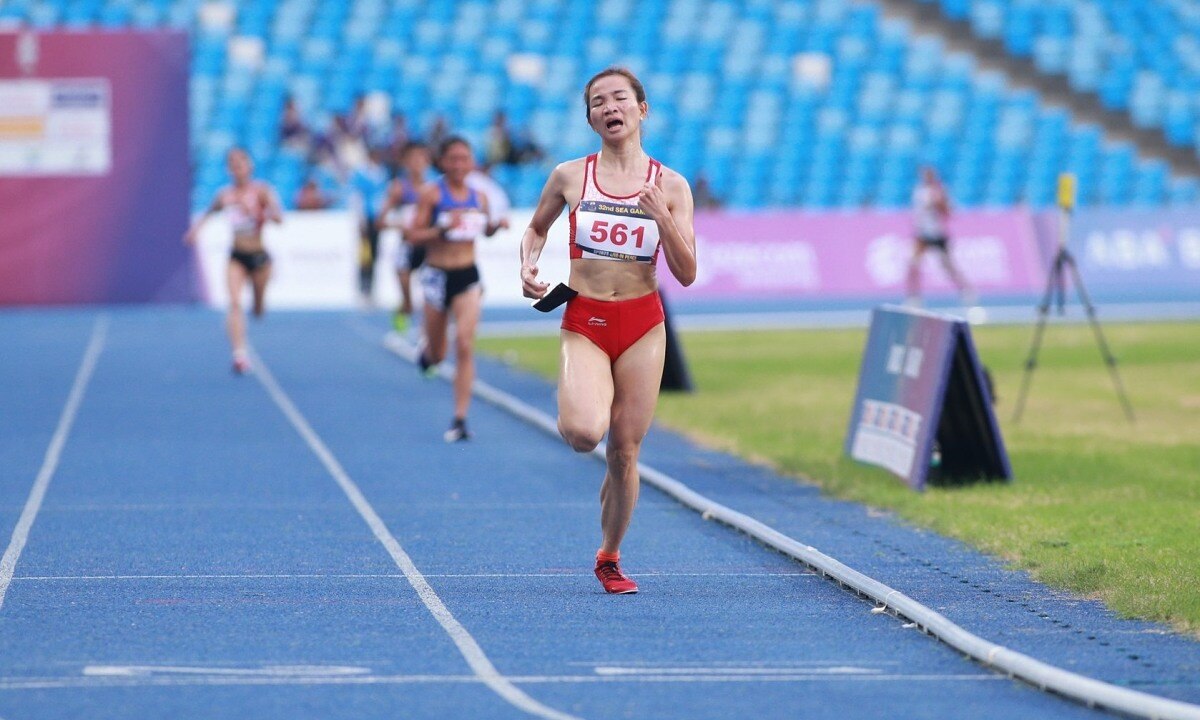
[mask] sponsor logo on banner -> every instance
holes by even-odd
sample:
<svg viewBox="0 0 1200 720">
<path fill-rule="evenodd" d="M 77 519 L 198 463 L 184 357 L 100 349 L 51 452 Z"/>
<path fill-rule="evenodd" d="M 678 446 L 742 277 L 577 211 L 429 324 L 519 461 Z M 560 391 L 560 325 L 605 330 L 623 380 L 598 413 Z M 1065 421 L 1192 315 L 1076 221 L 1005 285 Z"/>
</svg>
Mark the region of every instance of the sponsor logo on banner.
<svg viewBox="0 0 1200 720">
<path fill-rule="evenodd" d="M 912 470 L 916 454 L 916 445 L 923 418 L 920 414 L 901 405 L 867 399 L 862 402 L 860 420 L 851 450 L 851 457 L 884 467 L 901 476 L 907 476 Z"/>
<path fill-rule="evenodd" d="M 867 249 L 866 268 L 868 274 L 875 284 L 881 287 L 898 286 L 904 282 L 908 269 L 908 264 L 913 252 L 913 240 L 892 234 L 888 234 L 877 238 L 871 242 Z"/>
<path fill-rule="evenodd" d="M 1085 243 L 1088 260 L 1100 267 L 1122 270 L 1165 268 L 1170 265 L 1171 259 L 1163 231 L 1152 229 L 1138 231 L 1126 229 L 1118 229 L 1108 232 L 1096 231 L 1089 234 Z"/>
<path fill-rule="evenodd" d="M 28 177 L 35 176 L 83 176 L 108 174 L 112 166 L 110 82 L 107 78 L 0 80 L 0 176 Z"/>
<path fill-rule="evenodd" d="M 710 283 L 733 284 L 737 286 L 770 290 L 816 291 L 821 284 L 817 252 L 811 243 L 801 239 L 764 241 L 714 242 L 708 237 L 698 238 L 697 255 L 703 259 L 698 265 L 702 268 L 695 284 L 700 287 Z"/>
<path fill-rule="evenodd" d="M 1099 302 L 1149 300 L 1163 302 L 1200 299 L 1200 211 L 1178 208 L 1133 209 L 1085 208 L 1077 212 L 1072 223 L 1071 246 L 1090 295 Z"/>
</svg>

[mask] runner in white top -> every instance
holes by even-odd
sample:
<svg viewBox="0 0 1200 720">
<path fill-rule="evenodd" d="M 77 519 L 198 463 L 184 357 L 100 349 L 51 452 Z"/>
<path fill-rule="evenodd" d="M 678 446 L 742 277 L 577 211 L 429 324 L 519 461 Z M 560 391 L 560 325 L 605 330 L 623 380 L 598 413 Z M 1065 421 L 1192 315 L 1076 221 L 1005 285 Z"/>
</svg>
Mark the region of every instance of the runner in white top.
<svg viewBox="0 0 1200 720">
<path fill-rule="evenodd" d="M 938 252 L 946 272 L 958 288 L 965 305 L 971 306 L 975 305 L 974 293 L 954 262 L 949 250 L 948 222 L 950 215 L 950 206 L 948 196 L 936 172 L 932 167 L 927 166 L 922 169 L 922 179 L 913 192 L 913 206 L 915 230 L 915 245 L 909 264 L 907 279 L 907 304 L 914 307 L 920 307 L 920 266 L 925 253 L 930 250 Z"/>
<path fill-rule="evenodd" d="M 226 322 L 233 353 L 233 370 L 240 375 L 251 369 L 246 348 L 246 330 L 241 304 L 243 290 L 248 279 L 252 287 L 254 317 L 261 317 L 265 309 L 265 291 L 271 275 L 271 259 L 264 246 L 262 236 L 263 227 L 267 222 L 282 223 L 281 205 L 274 189 L 267 183 L 253 179 L 253 164 L 247 152 L 240 148 L 232 148 L 227 155 L 227 164 L 233 183 L 220 189 L 208 209 L 194 222 L 185 235 L 185 243 L 195 244 L 201 227 L 211 215 L 224 210 L 233 231 L 233 244 L 227 270 L 229 300 Z"/>
<path fill-rule="evenodd" d="M 590 79 L 583 92 L 588 123 L 603 143 L 599 153 L 558 165 L 547 181 L 521 245 L 523 294 L 530 298 L 542 298 L 550 287 L 538 279 L 538 263 L 550 227 L 565 206 L 571 211 L 570 287 L 578 292 L 564 312 L 558 392 L 559 431 L 575 451 L 590 453 L 607 434 L 607 470 L 600 494 L 603 537 L 594 570 L 607 593 L 634 593 L 639 588 L 619 570 L 619 549 L 636 505 L 639 487 L 637 465 L 641 444 L 653 419 L 663 367 L 666 341 L 655 263 L 660 250 L 671 273 L 685 287 L 695 280 L 697 269 L 691 192 L 686 179 L 650 158 L 642 149 L 640 128 L 649 110 L 644 88 L 631 71 L 611 67 Z"/>
</svg>

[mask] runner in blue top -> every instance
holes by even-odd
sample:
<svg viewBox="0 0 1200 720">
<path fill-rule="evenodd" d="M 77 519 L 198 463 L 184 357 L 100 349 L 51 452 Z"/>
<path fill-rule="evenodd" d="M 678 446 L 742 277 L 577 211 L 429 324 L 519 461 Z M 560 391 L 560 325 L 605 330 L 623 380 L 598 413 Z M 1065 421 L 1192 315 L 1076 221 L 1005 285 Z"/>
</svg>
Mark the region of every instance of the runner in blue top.
<svg viewBox="0 0 1200 720">
<path fill-rule="evenodd" d="M 470 438 L 466 423 L 474 375 L 473 345 L 481 308 L 482 288 L 475 260 L 475 241 L 482 236 L 490 236 L 508 224 L 505 220 L 489 223 L 487 197 L 467 186 L 466 177 L 474 167 L 474 156 L 470 144 L 460 136 L 443 140 L 439 154 L 439 164 L 444 176 L 436 182 L 426 184 L 421 190 L 414 219 L 406 235 L 408 242 L 426 247 L 426 263 L 421 279 L 424 302 L 424 339 L 419 359 L 422 370 L 427 371 L 446 357 L 448 344 L 447 329 L 450 316 L 454 316 L 456 372 L 454 380 L 454 419 L 444 438 L 448 443 Z"/>
<path fill-rule="evenodd" d="M 431 160 L 428 146 L 418 141 L 411 141 L 405 145 L 401 152 L 401 166 L 403 175 L 395 178 L 389 185 L 386 198 L 379 214 L 382 227 L 397 230 L 400 234 L 400 242 L 395 263 L 400 291 L 400 304 L 394 316 L 393 322 L 397 331 L 402 332 L 406 329 L 413 310 L 411 290 L 411 273 L 421 267 L 425 258 L 425 246 L 411 244 L 406 235 L 415 216 L 420 189 L 425 183 Z"/>
</svg>

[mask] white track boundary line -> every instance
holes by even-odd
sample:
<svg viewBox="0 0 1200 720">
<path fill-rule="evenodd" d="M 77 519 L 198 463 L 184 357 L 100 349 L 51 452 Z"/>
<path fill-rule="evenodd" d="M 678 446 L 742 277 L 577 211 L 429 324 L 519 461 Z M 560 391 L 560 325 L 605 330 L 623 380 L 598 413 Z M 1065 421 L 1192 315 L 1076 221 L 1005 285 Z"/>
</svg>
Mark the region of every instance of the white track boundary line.
<svg viewBox="0 0 1200 720">
<path fill-rule="evenodd" d="M 404 578 L 403 573 L 311 574 L 249 574 L 182 574 L 49 576 L 23 576 L 14 578 L 14 582 L 64 582 L 151 581 L 165 580 L 178 581 L 203 580 L 285 580 L 377 579 Z M 574 579 L 582 577 L 595 577 L 591 572 L 491 573 L 427 573 L 422 574 L 427 578 L 483 579 L 510 578 Z M 732 577 L 755 578 L 799 577 L 817 577 L 815 572 L 661 572 L 639 572 L 640 577 Z"/>
<path fill-rule="evenodd" d="M 261 676 L 212 673 L 207 675 L 170 674 L 114 675 L 92 674 L 75 677 L 38 677 L 0 678 L 0 691 L 44 689 L 131 687 L 230 686 L 351 686 L 429 684 L 485 684 L 482 679 L 474 675 L 363 675 Z M 512 676 L 511 681 L 532 685 L 597 684 L 612 685 L 645 684 L 710 684 L 733 683 L 744 685 L 759 683 L 807 683 L 818 684 L 841 683 L 868 684 L 891 683 L 987 683 L 1008 680 L 1003 676 L 986 672 L 974 674 L 895 674 L 869 675 L 798 672 L 791 674 L 766 675 L 740 674 L 704 674 L 682 675 L 647 672 L 640 675 L 544 675 Z"/>
<path fill-rule="evenodd" d="M 104 344 L 109 324 L 108 315 L 100 315 L 95 322 L 89 343 L 85 351 L 66 403 L 24 507 L 12 534 L 9 544 L 0 562 L 0 609 L 2 609 L 5 597 L 13 578 L 18 560 L 26 544 L 33 524 L 39 511 L 51 480 L 55 473 L 85 392 L 93 373 Z"/>
<path fill-rule="evenodd" d="M 493 691 L 512 705 L 529 714 L 549 720 L 580 720 L 573 716 L 543 705 L 519 689 L 496 669 L 477 642 L 446 606 L 367 500 L 361 491 L 276 381 L 261 357 L 251 348 L 251 355 L 256 366 L 254 373 L 274 401 L 325 467 L 402 572 L 432 615 L 450 637 L 476 676 Z"/>
<path fill-rule="evenodd" d="M 928 607 L 751 517 L 720 504 L 694 491 L 683 483 L 643 463 L 637 466 L 642 480 L 700 514 L 704 520 L 716 520 L 753 538 L 764 544 L 801 562 L 852 591 L 881 604 L 886 609 L 915 623 L 918 628 L 985 665 L 1044 690 L 1058 694 L 1093 707 L 1102 707 L 1132 715 L 1157 720 L 1200 720 L 1200 706 L 1173 700 L 1107 683 L 1059 668 L 973 634 Z M 476 378 L 473 391 L 476 396 L 540 429 L 552 437 L 560 437 L 555 420 L 532 406 Z M 411 363 L 415 350 L 398 336 L 389 333 L 382 342 L 388 350 Z M 601 461 L 606 461 L 604 442 L 590 453 Z M 450 377 L 447 368 L 440 368 L 441 377 Z"/>
</svg>

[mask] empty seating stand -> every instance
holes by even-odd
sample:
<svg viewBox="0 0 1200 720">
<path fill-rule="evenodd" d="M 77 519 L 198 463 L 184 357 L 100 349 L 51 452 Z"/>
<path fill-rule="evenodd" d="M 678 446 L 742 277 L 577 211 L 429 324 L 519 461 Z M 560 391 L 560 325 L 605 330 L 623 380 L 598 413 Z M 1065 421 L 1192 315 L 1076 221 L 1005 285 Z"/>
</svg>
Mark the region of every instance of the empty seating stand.
<svg viewBox="0 0 1200 720">
<path fill-rule="evenodd" d="M 553 163 L 590 152 L 598 143 L 584 121 L 580 90 L 592 73 L 614 63 L 629 66 L 645 81 L 652 109 L 644 136 L 648 151 L 693 180 L 703 176 L 728 206 L 744 209 L 796 206 L 823 208 L 907 206 L 919 165 L 930 163 L 940 168 L 959 206 L 1050 205 L 1059 171 L 1077 172 L 1083 204 L 1152 204 L 1196 201 L 1196 182 L 1171 179 L 1162 163 L 1139 161 L 1132 146 L 1103 143 L 1101 132 L 1043 104 L 1035 93 L 1010 91 L 1001 78 L 978 71 L 970 57 L 947 53 L 936 39 L 916 38 L 906 24 L 885 20 L 876 5 L 848 0 L 693 0 L 574 2 L 555 0 L 182 0 L 7 0 L 0 8 L 0 26 L 46 28 L 183 28 L 192 37 L 191 119 L 195 206 L 200 207 L 224 180 L 224 152 L 234 144 L 246 146 L 287 201 L 311 171 L 305 159 L 279 142 L 279 122 L 286 97 L 295 98 L 310 125 L 320 126 L 366 92 L 383 98 L 419 132 L 441 114 L 454 130 L 481 144 L 494 110 L 505 110 L 512 128 L 526 128 L 547 153 L 545 162 L 496 169 L 517 205 L 532 206 Z M 941 3 L 946 13 L 969 18 L 979 33 L 1001 37 L 1013 52 L 1032 56 L 1048 72 L 1066 72 L 1077 86 L 1118 105 L 1125 102 L 1139 123 L 1160 124 L 1179 142 L 1196 143 L 1197 71 L 1200 66 L 1200 12 L 1191 0 L 1136 4 L 1119 0 L 924 0 Z M 545 70 L 541 77 L 518 71 L 516 59 Z M 319 178 L 338 196 L 335 178 Z M 1114 53 L 1114 42 L 1123 38 L 1128 48 Z"/>
</svg>

